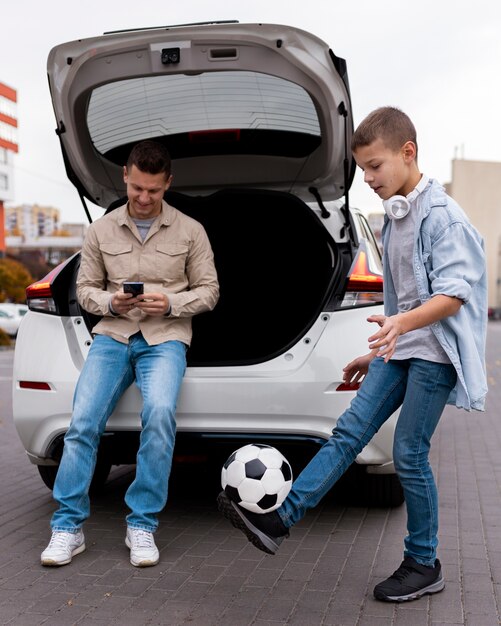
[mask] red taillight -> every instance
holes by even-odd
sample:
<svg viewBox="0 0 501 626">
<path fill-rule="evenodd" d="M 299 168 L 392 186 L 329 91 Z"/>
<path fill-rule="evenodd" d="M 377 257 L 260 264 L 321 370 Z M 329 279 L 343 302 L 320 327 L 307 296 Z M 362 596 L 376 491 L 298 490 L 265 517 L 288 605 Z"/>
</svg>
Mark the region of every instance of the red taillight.
<svg viewBox="0 0 501 626">
<path fill-rule="evenodd" d="M 382 292 L 383 288 L 383 278 L 382 274 L 377 273 L 370 271 L 367 253 L 363 250 L 359 250 L 351 269 L 347 286 L 347 291 L 369 291 Z"/>
<path fill-rule="evenodd" d="M 47 390 L 50 391 L 51 389 L 50 385 L 46 382 L 32 381 L 19 381 L 19 387 L 25 389 L 43 390 Z"/>
<path fill-rule="evenodd" d="M 55 278 L 62 268 L 62 264 L 52 270 L 43 278 L 30 285 L 26 289 L 26 295 L 27 299 L 34 298 L 43 298 L 52 297 L 52 292 L 51 285 L 54 278 Z"/>
<path fill-rule="evenodd" d="M 377 251 L 374 251 L 364 238 L 362 238 L 356 255 L 349 272 L 343 300 L 339 308 L 342 309 L 371 305 L 382 304 L 383 300 L 383 277 L 381 260 Z"/>
</svg>

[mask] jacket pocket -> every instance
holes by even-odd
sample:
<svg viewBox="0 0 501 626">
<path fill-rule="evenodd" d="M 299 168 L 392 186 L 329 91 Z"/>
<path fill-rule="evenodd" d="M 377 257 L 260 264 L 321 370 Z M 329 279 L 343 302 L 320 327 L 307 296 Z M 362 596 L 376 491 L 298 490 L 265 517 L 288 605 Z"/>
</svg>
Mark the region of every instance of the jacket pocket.
<svg viewBox="0 0 501 626">
<path fill-rule="evenodd" d="M 130 277 L 132 254 L 132 244 L 117 243 L 113 243 L 100 243 L 100 249 L 108 276 L 111 281 L 118 280 L 124 280 Z"/>
<path fill-rule="evenodd" d="M 184 280 L 186 272 L 186 263 L 189 249 L 187 244 L 174 242 L 170 243 L 157 244 L 156 249 L 156 278 L 164 284 L 170 284 Z"/>
</svg>

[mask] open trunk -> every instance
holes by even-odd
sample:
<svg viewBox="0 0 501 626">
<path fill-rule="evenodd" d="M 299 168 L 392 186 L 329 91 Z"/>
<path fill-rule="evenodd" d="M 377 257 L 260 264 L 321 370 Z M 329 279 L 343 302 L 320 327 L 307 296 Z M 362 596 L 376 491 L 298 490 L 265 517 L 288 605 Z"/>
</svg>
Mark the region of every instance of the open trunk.
<svg viewBox="0 0 501 626">
<path fill-rule="evenodd" d="M 292 195 L 280 192 L 241 190 L 222 190 L 208 196 L 191 196 L 167 191 L 166 200 L 175 207 L 202 223 L 206 230 L 214 252 L 220 287 L 220 299 L 214 310 L 197 316 L 193 320 L 193 340 L 188 355 L 188 364 L 194 366 L 207 366 L 253 364 L 271 359 L 297 343 L 316 320 L 341 274 L 336 245 L 316 214 L 304 202 Z M 123 199 L 112 204 L 108 212 L 127 200 Z M 89 329 L 96 320 L 87 315 Z"/>
</svg>

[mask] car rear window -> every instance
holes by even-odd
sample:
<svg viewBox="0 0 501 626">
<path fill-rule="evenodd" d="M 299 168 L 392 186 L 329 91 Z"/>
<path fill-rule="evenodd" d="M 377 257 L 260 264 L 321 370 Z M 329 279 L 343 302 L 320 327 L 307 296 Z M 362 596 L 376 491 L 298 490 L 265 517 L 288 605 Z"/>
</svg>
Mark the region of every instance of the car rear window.
<svg viewBox="0 0 501 626">
<path fill-rule="evenodd" d="M 304 157 L 314 151 L 321 142 L 320 126 L 314 103 L 308 93 L 300 86 L 287 80 L 266 74 L 246 71 L 218 71 L 193 76 L 171 75 L 151 76 L 120 81 L 98 87 L 92 92 L 88 107 L 87 122 L 91 138 L 96 149 L 112 161 L 121 164 L 133 144 L 140 140 L 165 138 L 173 159 L 214 154 L 259 154 Z"/>
</svg>

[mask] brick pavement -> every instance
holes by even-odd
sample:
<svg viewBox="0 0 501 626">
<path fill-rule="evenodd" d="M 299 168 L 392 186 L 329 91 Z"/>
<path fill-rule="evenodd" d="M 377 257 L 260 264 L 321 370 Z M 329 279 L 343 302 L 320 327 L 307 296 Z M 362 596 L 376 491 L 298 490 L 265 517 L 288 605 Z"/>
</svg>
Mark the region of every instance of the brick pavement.
<svg viewBox="0 0 501 626">
<path fill-rule="evenodd" d="M 371 596 L 373 585 L 393 571 L 400 561 L 405 525 L 404 509 L 347 508 L 329 498 L 296 526 L 275 557 L 263 555 L 244 540 L 215 510 L 214 499 L 218 486 L 175 493 L 161 517 L 157 540 L 161 553 L 161 564 L 141 571 L 130 566 L 124 540 L 124 492 L 131 479 L 131 468 L 115 468 L 103 493 L 93 499 L 92 515 L 85 528 L 88 549 L 68 566 L 56 569 L 41 568 L 38 556 L 49 538 L 48 519 L 55 506 L 36 469 L 28 463 L 12 425 L 10 390 L 12 351 L 0 351 L 0 454 L 3 479 L 0 485 L 0 624 L 67 626 L 128 625 L 257 626 L 299 625 L 358 626 L 495 626 L 500 624 L 501 588 L 501 424 L 498 413 L 501 402 L 501 322 L 489 325 L 488 364 L 490 390 L 486 414 L 447 409 L 435 436 L 432 457 L 440 490 L 440 553 L 447 584 L 445 592 L 404 605 L 377 603 Z"/>
</svg>

